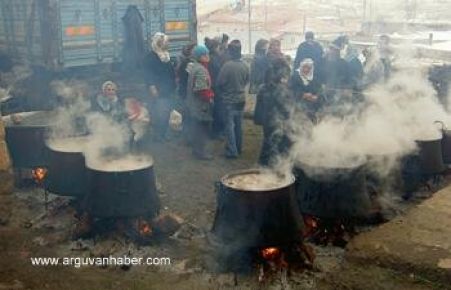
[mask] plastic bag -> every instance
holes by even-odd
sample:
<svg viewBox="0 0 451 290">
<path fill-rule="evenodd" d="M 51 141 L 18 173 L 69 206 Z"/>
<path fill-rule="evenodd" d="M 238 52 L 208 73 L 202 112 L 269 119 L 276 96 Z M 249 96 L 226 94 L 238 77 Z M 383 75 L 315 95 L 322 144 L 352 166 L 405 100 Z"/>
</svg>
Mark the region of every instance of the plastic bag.
<svg viewBox="0 0 451 290">
<path fill-rule="evenodd" d="M 169 124 L 172 130 L 173 129 L 175 131 L 180 131 L 182 130 L 183 120 L 182 114 L 175 110 L 172 110 L 170 114 Z"/>
</svg>

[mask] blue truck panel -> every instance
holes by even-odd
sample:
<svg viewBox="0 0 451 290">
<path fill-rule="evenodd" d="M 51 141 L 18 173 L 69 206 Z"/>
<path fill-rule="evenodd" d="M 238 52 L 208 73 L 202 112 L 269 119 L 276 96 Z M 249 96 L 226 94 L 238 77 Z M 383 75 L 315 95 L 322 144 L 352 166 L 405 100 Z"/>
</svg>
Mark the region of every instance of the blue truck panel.
<svg viewBox="0 0 451 290">
<path fill-rule="evenodd" d="M 143 37 L 147 43 L 151 36 L 157 32 L 162 31 L 168 34 L 171 40 L 170 49 L 172 54 L 177 54 L 183 45 L 197 40 L 197 28 L 195 0 L 45 0 L 0 0 L 0 51 L 5 54 L 24 63 L 45 67 L 54 70 L 121 61 L 121 55 L 124 38 L 124 27 L 122 19 L 130 5 L 136 5 L 143 17 Z"/>
</svg>

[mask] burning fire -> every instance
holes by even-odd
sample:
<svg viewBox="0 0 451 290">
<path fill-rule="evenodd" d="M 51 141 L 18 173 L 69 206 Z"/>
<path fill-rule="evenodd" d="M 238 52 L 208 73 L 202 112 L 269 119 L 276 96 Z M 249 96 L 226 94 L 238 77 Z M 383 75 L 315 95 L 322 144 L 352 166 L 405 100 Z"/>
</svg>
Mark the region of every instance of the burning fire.
<svg viewBox="0 0 451 290">
<path fill-rule="evenodd" d="M 278 248 L 274 247 L 269 247 L 271 248 L 266 248 L 261 251 L 261 253 L 262 257 L 266 260 L 273 260 L 277 259 L 280 255 L 280 251 Z"/>
<path fill-rule="evenodd" d="M 47 175 L 48 171 L 46 168 L 43 168 L 39 167 L 32 170 L 32 176 L 35 181 L 40 184 L 43 182 Z"/>
<path fill-rule="evenodd" d="M 139 226 L 139 231 L 140 235 L 147 236 L 151 235 L 153 233 L 152 228 L 148 222 L 141 220 Z"/>
<path fill-rule="evenodd" d="M 304 215 L 304 225 L 305 223 L 304 238 L 309 240 L 318 245 L 325 245 L 332 244 L 339 247 L 344 247 L 354 232 L 352 225 L 347 226 L 343 220 L 337 219 L 333 220 L 321 219 L 308 215 Z"/>
<path fill-rule="evenodd" d="M 309 215 L 305 215 L 304 218 L 305 229 L 304 232 L 304 238 L 312 236 L 317 230 L 318 228 L 318 220 L 314 217 Z"/>
</svg>

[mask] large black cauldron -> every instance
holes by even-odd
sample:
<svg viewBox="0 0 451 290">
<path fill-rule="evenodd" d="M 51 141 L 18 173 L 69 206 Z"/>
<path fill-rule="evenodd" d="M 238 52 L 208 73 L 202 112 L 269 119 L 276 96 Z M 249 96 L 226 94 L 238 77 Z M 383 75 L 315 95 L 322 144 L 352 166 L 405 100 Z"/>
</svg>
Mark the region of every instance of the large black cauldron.
<svg viewBox="0 0 451 290">
<path fill-rule="evenodd" d="M 442 146 L 442 138 L 436 138 L 438 139 L 424 140 L 417 140 L 416 142 L 419 149 L 418 156 L 420 164 L 421 171 L 423 175 L 434 175 L 442 173 L 446 169 L 443 161 Z"/>
<path fill-rule="evenodd" d="M 441 125 L 442 138 L 441 143 L 442 155 L 444 165 L 445 164 L 451 164 L 451 130 L 447 128 L 447 126 L 441 121 L 437 121 L 434 123 Z"/>
<path fill-rule="evenodd" d="M 48 149 L 48 173 L 44 183 L 47 190 L 55 194 L 66 196 L 82 197 L 88 192 L 87 171 L 85 164 L 85 159 L 82 153 L 84 147 L 87 141 L 87 137 L 74 137 L 55 140 L 48 140 L 46 144 Z"/>
<path fill-rule="evenodd" d="M 160 201 L 157 194 L 155 177 L 153 167 L 153 161 L 147 160 L 148 161 L 137 162 L 137 165 L 129 168 L 122 168 L 106 163 L 106 167 L 103 165 L 91 164 L 87 164 L 90 188 L 83 205 L 88 212 L 94 217 L 103 218 L 119 218 L 138 217 L 153 218 L 158 215 L 160 207 Z"/>
<path fill-rule="evenodd" d="M 260 170 L 255 169 L 251 170 L 239 171 L 224 176 L 217 185 L 217 209 L 212 232 L 219 242 L 227 246 L 232 252 L 244 249 L 289 245 L 302 240 L 302 228 L 303 230 L 302 218 L 296 203 L 294 187 L 294 175 L 282 181 L 279 186 L 270 187 L 263 189 L 250 190 L 232 186 L 227 182 L 232 178 L 238 176 L 244 176 L 254 174 L 261 174 Z"/>
<path fill-rule="evenodd" d="M 363 218 L 367 216 L 369 212 L 371 204 L 366 187 L 366 173 L 364 165 L 348 167 L 329 167 L 315 166 L 305 163 L 299 163 L 295 171 L 297 176 L 297 196 L 300 208 L 302 213 L 325 219 L 342 219 Z"/>
<path fill-rule="evenodd" d="M 451 164 L 451 130 L 443 130 L 442 148 L 443 162 L 446 164 Z"/>
<path fill-rule="evenodd" d="M 40 111 L 35 112 L 26 112 L 4 117 L 3 118 L 5 125 L 5 138 L 14 168 L 28 168 L 43 167 L 47 165 L 45 140 L 52 112 Z"/>
</svg>

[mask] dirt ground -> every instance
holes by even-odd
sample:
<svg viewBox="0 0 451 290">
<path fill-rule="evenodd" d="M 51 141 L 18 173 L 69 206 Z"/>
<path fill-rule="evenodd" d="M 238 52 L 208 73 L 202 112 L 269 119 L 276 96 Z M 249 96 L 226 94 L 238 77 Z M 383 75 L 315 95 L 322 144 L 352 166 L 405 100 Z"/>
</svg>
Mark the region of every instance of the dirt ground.
<svg viewBox="0 0 451 290">
<path fill-rule="evenodd" d="M 213 141 L 215 156 L 214 161 L 197 161 L 192 158 L 191 151 L 180 137 L 175 134 L 169 143 L 153 143 L 149 149 L 156 162 L 155 167 L 158 182 L 161 186 L 160 195 L 163 213 L 175 214 L 185 219 L 181 229 L 172 237 L 144 246 L 138 246 L 123 238 L 113 234 L 95 240 L 71 241 L 70 236 L 73 220 L 73 210 L 68 199 L 55 196 L 50 196 L 49 209 L 45 211 L 42 189 L 36 188 L 19 189 L 12 195 L 0 197 L 0 289 L 92 289 L 96 290 L 109 289 L 197 289 L 382 289 L 443 289 L 441 285 L 387 269 L 367 265 L 349 264 L 344 259 L 345 249 L 333 247 L 315 247 L 317 258 L 313 269 L 293 272 L 285 278 L 281 273 L 272 273 L 262 282 L 258 282 L 258 272 L 242 275 L 217 272 L 217 265 L 208 242 L 208 235 L 214 218 L 216 198 L 214 184 L 226 173 L 255 166 L 261 142 L 261 130 L 248 119 L 244 123 L 245 140 L 243 155 L 237 161 L 223 158 L 223 141 Z M 62 257 L 67 256 L 100 257 L 110 255 L 120 255 L 160 257 L 171 257 L 171 266 L 138 266 L 129 268 L 109 267 L 84 267 L 78 268 L 57 266 L 37 267 L 31 265 L 30 257 Z"/>
</svg>

